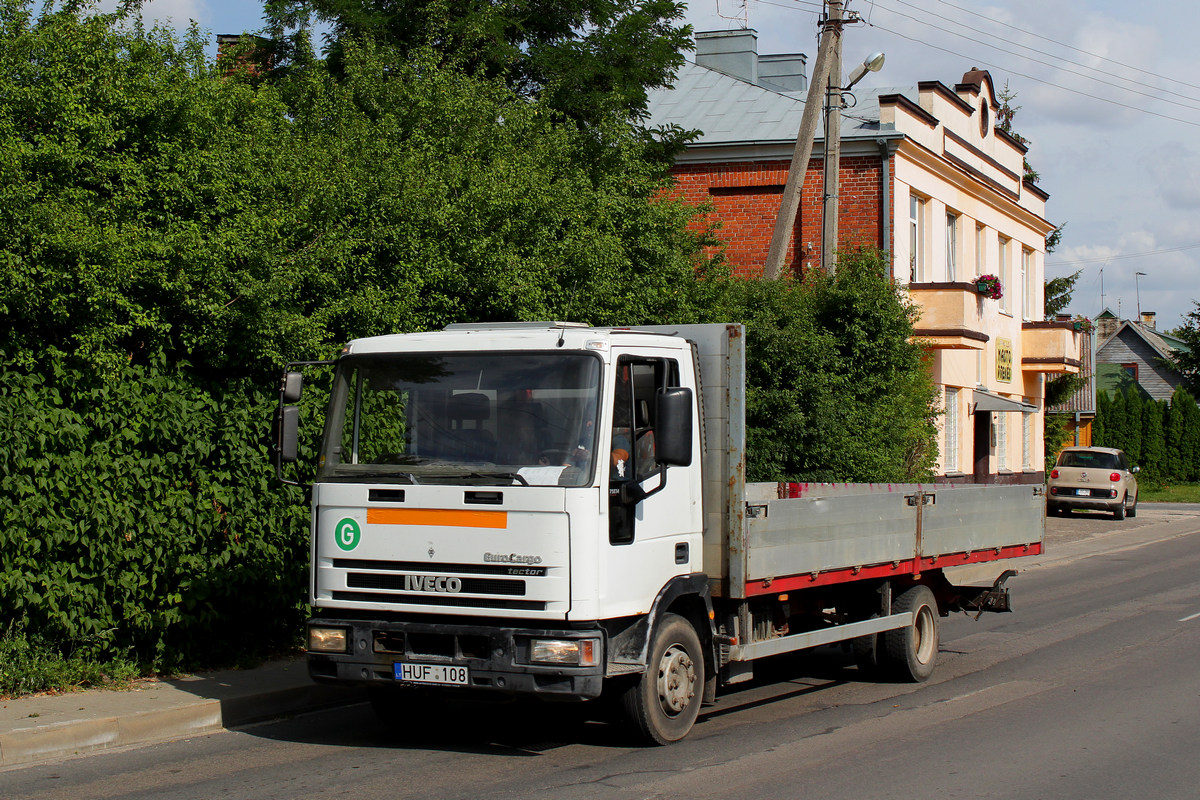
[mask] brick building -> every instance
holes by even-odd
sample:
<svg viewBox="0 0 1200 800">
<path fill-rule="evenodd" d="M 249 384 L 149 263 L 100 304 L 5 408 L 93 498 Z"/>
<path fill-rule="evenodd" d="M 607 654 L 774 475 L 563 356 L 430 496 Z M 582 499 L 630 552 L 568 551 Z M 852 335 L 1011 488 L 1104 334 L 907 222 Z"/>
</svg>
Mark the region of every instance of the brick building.
<svg viewBox="0 0 1200 800">
<path fill-rule="evenodd" d="M 839 206 L 839 246 L 873 245 L 891 252 L 893 275 L 923 312 L 916 333 L 929 349 L 932 374 L 944 393 L 939 480 L 950 482 L 1043 482 L 1044 376 L 1080 370 L 1080 336 L 1069 323 L 1042 321 L 1045 237 L 1054 227 L 1044 218 L 1047 194 L 1023 179 L 1024 145 L 995 127 L 998 100 L 989 73 L 972 68 L 951 88 L 936 80 L 900 88 L 854 88 L 854 103 L 842 113 Z M 754 30 L 697 33 L 695 60 L 681 68 L 672 87 L 650 93 L 650 125 L 673 125 L 702 132 L 677 159 L 673 172 L 679 193 L 692 204 L 708 204 L 735 275 L 761 275 L 808 91 L 804 55 L 759 55 Z M 823 140 L 818 137 L 807 171 L 787 264 L 797 274 L 820 265 Z M 985 295 L 975 278 L 998 275 L 1004 291 L 998 300 Z"/>
</svg>

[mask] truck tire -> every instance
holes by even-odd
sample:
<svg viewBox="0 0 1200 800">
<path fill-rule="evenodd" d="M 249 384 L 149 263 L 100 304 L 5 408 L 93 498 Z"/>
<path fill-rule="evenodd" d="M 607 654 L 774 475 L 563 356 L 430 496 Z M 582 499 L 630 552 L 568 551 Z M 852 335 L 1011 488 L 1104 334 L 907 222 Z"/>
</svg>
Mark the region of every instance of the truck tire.
<svg viewBox="0 0 1200 800">
<path fill-rule="evenodd" d="M 646 670 L 635 684 L 629 687 L 622 698 L 625 717 L 638 735 L 651 744 L 664 745 L 683 739 L 691 729 L 698 715 L 702 701 L 705 682 L 704 656 L 699 638 L 693 626 L 683 617 L 668 613 L 659 621 L 652 638 Z"/>
<path fill-rule="evenodd" d="M 909 682 L 923 682 L 933 674 L 938 650 L 939 614 L 936 600 L 931 590 L 926 585 L 917 585 L 907 590 L 892 602 L 893 614 L 913 612 L 913 624 L 898 629 L 884 632 L 880 636 L 881 651 L 879 657 L 886 675 L 895 680 Z"/>
</svg>

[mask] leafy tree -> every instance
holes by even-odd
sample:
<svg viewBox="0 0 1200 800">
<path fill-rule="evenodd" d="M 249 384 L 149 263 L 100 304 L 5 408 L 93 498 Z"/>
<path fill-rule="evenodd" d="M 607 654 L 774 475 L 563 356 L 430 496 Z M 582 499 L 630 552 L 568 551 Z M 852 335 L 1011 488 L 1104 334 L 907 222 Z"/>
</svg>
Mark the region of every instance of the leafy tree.
<svg viewBox="0 0 1200 800">
<path fill-rule="evenodd" d="M 1021 106 L 1012 105 L 1018 93 L 1010 89 L 1007 80 L 1004 86 L 996 95 L 1001 104 L 996 110 L 997 127 L 1023 145 L 1029 144 L 1029 140 L 1014 130 L 1013 121 Z M 1052 253 L 1059 245 L 1067 223 L 1064 222 L 1052 230 L 1045 238 L 1045 253 Z M 1023 157 L 1023 180 L 1032 183 L 1037 183 L 1041 175 L 1032 166 L 1027 157 Z M 1050 290 L 1048 284 L 1047 299 L 1047 318 L 1052 320 L 1049 309 Z M 1068 286 L 1068 300 L 1062 303 L 1063 308 L 1069 301 L 1069 288 L 1079 273 L 1071 277 Z"/>
<path fill-rule="evenodd" d="M 274 484 L 267 455 L 272 385 L 281 361 L 330 355 L 348 337 L 437 327 L 452 321 L 567 317 L 602 324 L 693 320 L 714 305 L 724 285 L 689 228 L 693 210 L 664 198 L 661 164 L 645 160 L 643 136 L 626 124 L 605 119 L 585 128 L 504 82 L 457 72 L 431 51 L 412 49 L 404 60 L 389 48 L 346 41 L 338 77 L 315 61 L 266 81 L 244 71 L 229 75 L 204 58 L 204 39 L 195 28 L 180 42 L 166 30 L 146 30 L 117 16 L 77 14 L 76 4 L 33 11 L 32 1 L 0 0 L 0 223 L 8 233 L 0 247 L 0 417 L 9 436 L 0 465 L 0 629 L 28 626 L 65 651 L 132 658 L 157 668 L 210 665 L 248 653 L 241 648 L 291 645 L 302 616 L 306 510 L 299 496 Z"/>
<path fill-rule="evenodd" d="M 1126 418 L 1123 428 L 1124 444 L 1122 448 L 1127 453 L 1134 464 L 1141 464 L 1143 452 L 1143 437 L 1146 409 L 1146 401 L 1137 389 L 1132 387 L 1125 392 L 1126 398 Z"/>
<path fill-rule="evenodd" d="M 1194 397 L 1200 395 L 1200 301 L 1193 301 L 1195 308 L 1186 315 L 1184 324 L 1175 330 L 1174 334 L 1185 342 L 1187 349 L 1176 350 L 1171 357 L 1172 366 L 1182 374 L 1184 386 Z"/>
<path fill-rule="evenodd" d="M 1173 405 L 1177 404 L 1182 408 L 1183 416 L 1182 434 L 1180 438 L 1181 479 L 1194 482 L 1200 479 L 1200 409 L 1190 394 L 1184 392 L 1173 399 Z"/>
<path fill-rule="evenodd" d="M 0 223 L 12 233 L 0 246 L 7 280 L 0 284 L 0 317 L 26 353 L 48 345 L 115 373 L 125 363 L 159 351 L 215 375 L 266 374 L 282 361 L 328 354 L 351 336 L 439 327 L 449 321 L 573 317 L 604 324 L 679 319 L 692 315 L 712 286 L 697 236 L 687 229 L 693 211 L 664 198 L 660 166 L 643 159 L 641 137 L 624 124 L 603 122 L 604 155 L 593 158 L 595 137 L 495 80 L 483 80 L 446 69 L 427 51 L 410 50 L 408 62 L 389 49 L 346 43 L 341 81 L 316 67 L 290 73 L 279 83 L 224 76 L 203 58 L 203 42 L 196 30 L 180 45 L 166 32 L 122 28 L 111 19 L 55 11 L 34 20 L 24 2 L 5 0 L 0 57 Z"/>
<path fill-rule="evenodd" d="M 1108 410 L 1109 412 L 1105 426 L 1104 446 L 1128 450 L 1128 429 L 1129 425 L 1128 398 L 1124 391 L 1115 392 Z"/>
<path fill-rule="evenodd" d="M 1113 414 L 1111 401 L 1107 392 L 1099 391 L 1096 395 L 1096 416 L 1092 424 L 1092 441 L 1095 446 L 1112 446 L 1111 441 L 1111 419 Z"/>
<path fill-rule="evenodd" d="M 1053 321 L 1070 303 L 1074 287 L 1083 271 L 1079 270 L 1070 275 L 1049 279 L 1045 281 L 1044 304 L 1044 319 Z"/>
<path fill-rule="evenodd" d="M 936 392 L 919 346 L 911 341 L 916 312 L 888 277 L 886 257 L 874 250 L 859 250 L 839 255 L 839 270 L 833 277 L 816 270 L 801 281 L 739 281 L 731 283 L 724 307 L 715 316 L 747 324 L 747 468 L 749 480 L 856 481 L 907 481 L 931 479 L 936 458 Z"/>
<path fill-rule="evenodd" d="M 1013 102 L 1017 96 L 1017 92 L 1010 89 L 1007 80 L 1003 87 L 996 95 L 1001 104 L 996 110 L 996 127 L 1008 134 L 1022 145 L 1028 144 L 1029 140 L 1017 133 L 1013 126 L 1013 119 L 1022 106 L 1014 106 Z M 1035 184 L 1041 176 L 1031 165 L 1026 157 L 1023 161 L 1024 171 L 1023 180 Z"/>
<path fill-rule="evenodd" d="M 1167 402 L 1150 400 L 1143 405 L 1143 418 L 1141 442 L 1141 457 L 1140 462 L 1146 479 L 1152 482 L 1162 482 L 1166 471 L 1166 452 L 1164 432 L 1164 416 L 1167 410 Z"/>
<path fill-rule="evenodd" d="M 452 64 L 471 75 L 502 79 L 521 96 L 540 99 L 547 106 L 578 120 L 595 123 L 612 118 L 639 119 L 645 116 L 647 88 L 670 86 L 674 71 L 684 62 L 680 51 L 691 48 L 690 26 L 682 24 L 685 5 L 675 0 L 375 0 L 267 0 L 265 7 L 271 33 L 277 36 L 288 29 L 305 28 L 312 17 L 332 24 L 333 34 L 329 55 L 335 67 L 344 63 L 348 43 L 367 37 L 394 49 L 396 66 L 405 63 L 416 53 L 432 50 L 443 65 Z"/>
</svg>

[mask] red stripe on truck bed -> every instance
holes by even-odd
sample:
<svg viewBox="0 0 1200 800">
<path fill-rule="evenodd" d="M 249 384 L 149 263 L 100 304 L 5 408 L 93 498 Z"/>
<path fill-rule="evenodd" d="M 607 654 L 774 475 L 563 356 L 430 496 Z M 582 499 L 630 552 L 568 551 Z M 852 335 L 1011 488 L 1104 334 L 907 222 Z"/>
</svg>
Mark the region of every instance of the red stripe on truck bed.
<svg viewBox="0 0 1200 800">
<path fill-rule="evenodd" d="M 755 581 L 746 583 L 746 596 L 751 597 L 768 595 L 820 586 L 864 580 L 916 574 L 928 570 L 1041 554 L 1043 545 L 1039 542 L 971 552 L 957 553 L 908 559 L 893 563 L 852 568 L 842 568 Z"/>
</svg>

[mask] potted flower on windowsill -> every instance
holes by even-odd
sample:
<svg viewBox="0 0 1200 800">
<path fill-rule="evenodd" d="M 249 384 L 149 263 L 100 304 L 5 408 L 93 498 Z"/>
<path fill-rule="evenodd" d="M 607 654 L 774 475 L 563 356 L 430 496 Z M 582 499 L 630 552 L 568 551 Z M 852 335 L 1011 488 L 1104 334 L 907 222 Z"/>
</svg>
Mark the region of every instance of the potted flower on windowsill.
<svg viewBox="0 0 1200 800">
<path fill-rule="evenodd" d="M 1090 333 L 1094 331 L 1095 327 L 1094 323 L 1089 319 L 1085 317 L 1076 317 L 1073 321 L 1073 326 L 1074 330 L 1084 333 Z"/>
<path fill-rule="evenodd" d="M 987 274 L 977 277 L 975 281 L 976 291 L 988 298 L 998 300 L 1003 296 L 1002 286 L 999 278 L 995 275 Z"/>
</svg>

